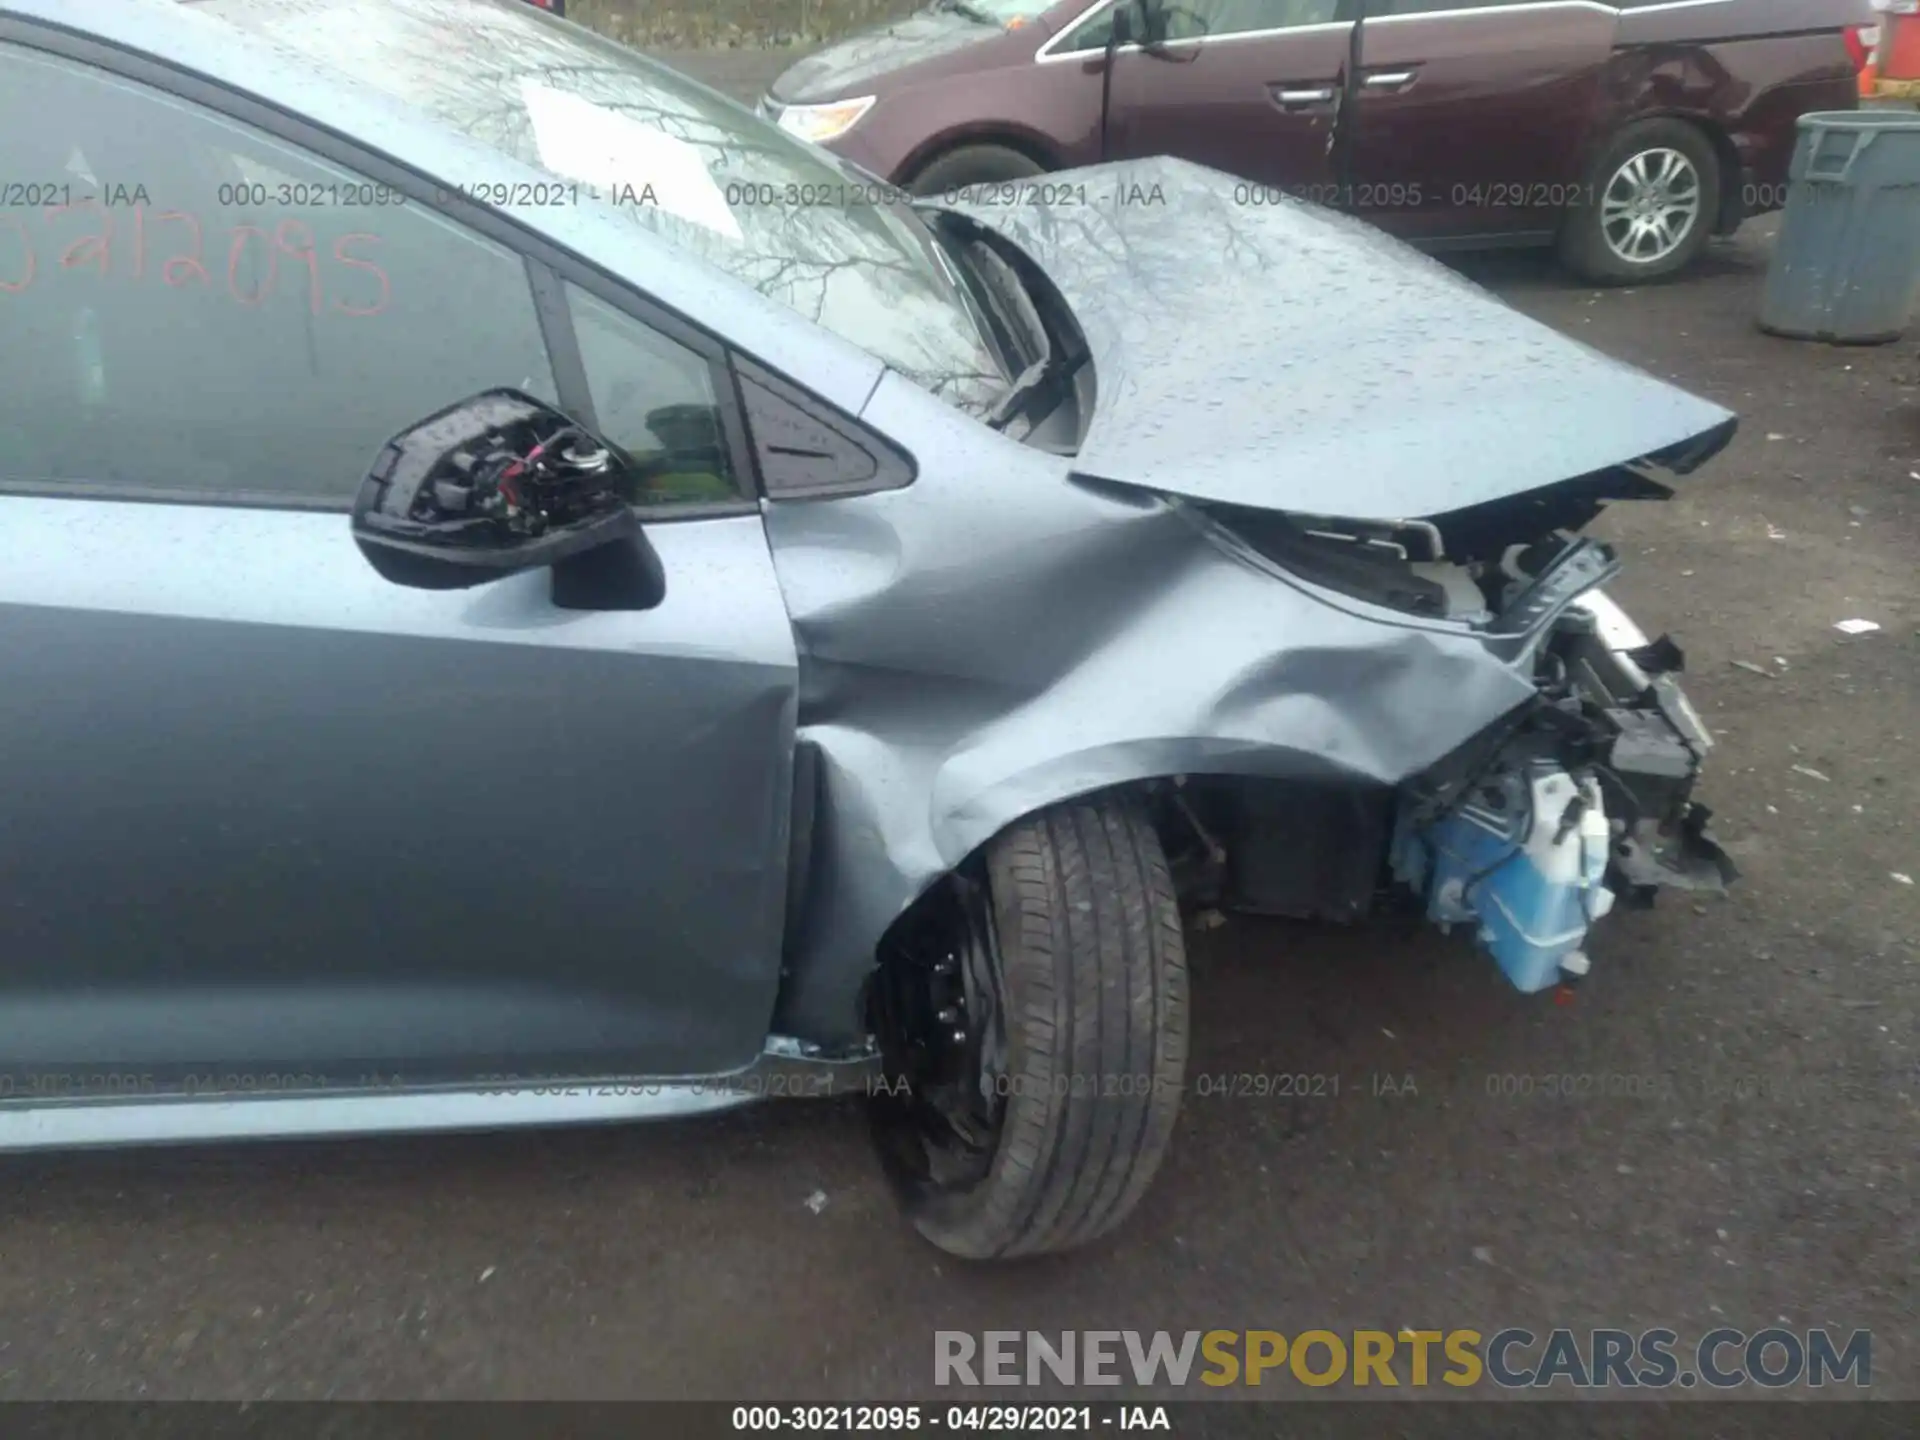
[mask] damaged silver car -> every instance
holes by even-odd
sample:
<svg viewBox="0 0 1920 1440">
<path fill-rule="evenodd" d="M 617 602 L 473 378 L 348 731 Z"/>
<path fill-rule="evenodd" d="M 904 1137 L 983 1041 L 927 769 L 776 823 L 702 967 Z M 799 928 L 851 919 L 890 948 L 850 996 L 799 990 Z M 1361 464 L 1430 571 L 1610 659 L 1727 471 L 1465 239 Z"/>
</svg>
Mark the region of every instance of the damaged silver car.
<svg viewBox="0 0 1920 1440">
<path fill-rule="evenodd" d="M 1172 1137 L 1190 1034 L 1182 907 L 1357 920 L 1402 906 L 1469 933 L 1523 992 L 1586 974 L 1591 930 L 1613 906 L 1732 878 L 1692 792 L 1711 741 L 1675 681 L 1681 658 L 1606 599 L 1616 556 L 1582 531 L 1609 502 L 1657 499 L 1729 441 L 1732 415 L 1557 335 L 1362 223 L 1305 205 L 1243 208 L 1223 175 L 1168 159 L 1063 174 L 1012 205 L 917 205 L 674 73 L 516 0 L 0 0 L 0 234 L 0 737 L 9 758 L 0 851 L 0 1148 L 436 1130 L 680 1116 L 787 1094 L 863 1093 L 884 1166 L 921 1233 L 968 1258 L 1062 1250 L 1110 1232 L 1141 1198 Z"/>
</svg>

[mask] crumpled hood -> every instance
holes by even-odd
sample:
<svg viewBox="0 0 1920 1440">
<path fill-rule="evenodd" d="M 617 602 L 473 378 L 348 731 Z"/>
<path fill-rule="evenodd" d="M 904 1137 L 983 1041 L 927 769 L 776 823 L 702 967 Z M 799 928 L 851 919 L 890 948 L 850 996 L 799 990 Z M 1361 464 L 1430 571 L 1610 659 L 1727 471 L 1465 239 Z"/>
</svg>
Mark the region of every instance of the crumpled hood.
<svg viewBox="0 0 1920 1440">
<path fill-rule="evenodd" d="M 1651 456 L 1683 473 L 1725 445 L 1735 420 L 1732 413 L 1559 334 L 1371 225 L 1300 202 L 1245 204 L 1245 182 L 1188 162 L 1159 157 L 1049 176 L 1059 203 L 956 207 L 1024 249 L 1056 283 L 1086 333 L 1095 366 L 1097 402 L 1073 468 L 1085 477 L 1205 500 L 1362 520 L 1429 518 L 1606 471 Z"/>
<path fill-rule="evenodd" d="M 955 13 L 928 10 L 847 36 L 794 63 L 773 82 L 768 93 L 781 104 L 821 102 L 860 94 L 868 82 L 910 66 L 1001 37 L 1005 32 Z"/>
</svg>

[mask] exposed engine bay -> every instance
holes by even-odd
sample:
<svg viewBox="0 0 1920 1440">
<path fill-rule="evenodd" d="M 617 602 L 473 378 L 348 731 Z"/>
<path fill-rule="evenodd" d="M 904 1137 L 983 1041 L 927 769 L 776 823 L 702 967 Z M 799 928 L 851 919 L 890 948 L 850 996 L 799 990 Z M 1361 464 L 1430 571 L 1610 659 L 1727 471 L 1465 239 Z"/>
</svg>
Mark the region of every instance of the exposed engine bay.
<svg viewBox="0 0 1920 1440">
<path fill-rule="evenodd" d="M 1556 619 L 1537 656 L 1540 696 L 1494 744 L 1475 746 L 1404 788 L 1396 818 L 1390 860 L 1393 878 L 1422 899 L 1427 917 L 1445 928 L 1467 923 L 1515 986 L 1527 993 L 1587 974 L 1586 931 L 1621 899 L 1646 905 L 1659 889 L 1719 890 L 1736 878 L 1735 868 L 1708 831 L 1710 812 L 1690 795 L 1712 741 L 1673 678 L 1682 661 L 1669 639 L 1649 643 L 1605 593 L 1594 589 Z"/>
<path fill-rule="evenodd" d="M 1737 873 L 1709 831 L 1710 812 L 1691 795 L 1712 740 L 1675 680 L 1684 658 L 1670 638 L 1650 641 L 1599 586 L 1620 568 L 1609 546 L 1564 530 L 1533 540 L 1516 540 L 1513 507 L 1462 526 L 1415 520 L 1385 525 L 1208 507 L 1232 532 L 1297 580 L 1422 617 L 1468 625 L 1533 669 L 1536 697 L 1428 770 L 1397 787 L 1374 790 L 1192 778 L 1178 785 L 1168 803 L 1176 824 L 1198 839 L 1180 858 L 1198 893 L 1232 909 L 1323 918 L 1352 918 L 1410 902 L 1443 930 L 1466 925 L 1515 987 L 1528 994 L 1587 974 L 1587 931 L 1620 901 L 1645 906 L 1660 889 L 1721 890 Z"/>
</svg>

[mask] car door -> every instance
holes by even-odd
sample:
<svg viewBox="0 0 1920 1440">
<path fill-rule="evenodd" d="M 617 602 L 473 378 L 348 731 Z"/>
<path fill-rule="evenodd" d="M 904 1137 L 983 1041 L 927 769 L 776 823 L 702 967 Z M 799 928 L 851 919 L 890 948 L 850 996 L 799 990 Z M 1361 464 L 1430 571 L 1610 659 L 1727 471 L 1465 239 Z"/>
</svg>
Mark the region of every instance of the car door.
<svg viewBox="0 0 1920 1440">
<path fill-rule="evenodd" d="M 1117 160 L 1170 154 L 1327 203 L 1336 203 L 1334 152 L 1352 36 L 1351 0 L 1151 0 L 1165 17 L 1166 43 L 1153 49 L 1125 46 L 1115 54 L 1108 114 L 1108 156 Z"/>
<path fill-rule="evenodd" d="M 520 232 L 485 214 L 467 229 L 421 201 L 433 192 L 280 116 L 242 124 L 218 94 L 170 95 L 68 58 L 0 44 L 0 175 L 28 177 L 0 218 L 0 1008 L 0 1070 L 15 1095 L 82 1074 L 128 1091 L 195 1083 L 239 1090 L 475 1082 L 499 1075 L 704 1075 L 746 1065 L 763 1046 L 777 991 L 795 706 L 796 656 L 753 493 L 732 384 L 720 348 L 614 284 L 519 251 Z M 500 384 L 525 389 L 611 431 L 663 484 L 633 496 L 667 577 L 664 601 L 638 614 L 560 609 L 544 570 L 464 591 L 413 590 L 384 582 L 355 549 L 345 511 L 384 438 L 446 405 Z"/>
<path fill-rule="evenodd" d="M 1543 238 L 1556 232 L 1563 208 L 1579 202 L 1579 185 L 1618 13 L 1588 0 L 1364 0 L 1348 130 L 1349 181 L 1365 217 L 1409 239 L 1435 242 L 1490 237 Z"/>
</svg>

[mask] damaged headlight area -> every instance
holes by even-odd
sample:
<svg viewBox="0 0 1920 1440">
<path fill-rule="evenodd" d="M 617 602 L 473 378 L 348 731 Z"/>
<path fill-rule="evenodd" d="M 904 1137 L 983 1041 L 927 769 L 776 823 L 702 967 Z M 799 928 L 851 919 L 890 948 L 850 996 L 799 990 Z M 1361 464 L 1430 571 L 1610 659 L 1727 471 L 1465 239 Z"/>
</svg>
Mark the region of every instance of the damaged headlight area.
<svg viewBox="0 0 1920 1440">
<path fill-rule="evenodd" d="M 1203 506 L 1215 541 L 1289 582 L 1309 586 L 1338 607 L 1347 598 L 1381 611 L 1479 634 L 1495 662 L 1532 667 L 1536 696 L 1447 758 L 1398 787 L 1389 805 L 1386 877 L 1389 891 L 1412 896 L 1442 929 L 1466 924 L 1519 990 L 1533 992 L 1588 972 L 1587 932 L 1618 903 L 1647 904 L 1660 889 L 1721 890 L 1735 877 L 1734 867 L 1708 831 L 1709 813 L 1692 792 L 1712 740 L 1675 680 L 1683 659 L 1669 638 L 1651 642 L 1601 589 L 1621 568 L 1611 548 L 1578 532 L 1612 500 L 1666 498 L 1672 493 L 1651 459 L 1427 519 L 1365 520 L 1218 504 Z"/>
<path fill-rule="evenodd" d="M 1589 589 L 1557 616 L 1535 652 L 1537 700 L 1401 790 L 1389 861 L 1394 879 L 1421 897 L 1427 917 L 1444 928 L 1468 924 L 1514 986 L 1528 994 L 1588 973 L 1587 931 L 1620 900 L 1647 905 L 1660 888 L 1722 891 L 1737 872 L 1709 831 L 1710 812 L 1691 795 L 1711 739 L 1674 678 L 1683 659 L 1669 638 L 1650 643 L 1604 592 Z"/>
<path fill-rule="evenodd" d="M 1319 589 L 1419 618 L 1451 621 L 1500 634 L 1527 634 L 1574 593 L 1602 582 L 1618 569 L 1608 548 L 1578 534 L 1612 501 L 1670 498 L 1673 492 L 1650 463 L 1635 463 L 1429 519 L 1362 519 L 1211 502 L 1200 506 L 1218 542 Z"/>
</svg>

